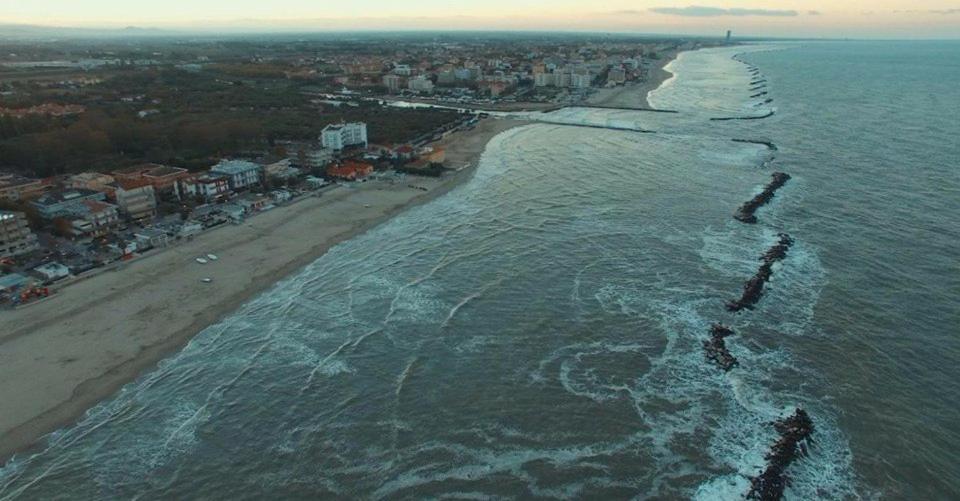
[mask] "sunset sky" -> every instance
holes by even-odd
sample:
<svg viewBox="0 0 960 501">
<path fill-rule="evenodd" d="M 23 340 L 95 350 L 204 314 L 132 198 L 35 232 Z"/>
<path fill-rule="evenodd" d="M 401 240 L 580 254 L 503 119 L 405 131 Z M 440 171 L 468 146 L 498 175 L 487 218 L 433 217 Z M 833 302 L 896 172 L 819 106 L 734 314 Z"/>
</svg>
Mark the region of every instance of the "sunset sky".
<svg viewBox="0 0 960 501">
<path fill-rule="evenodd" d="M 659 33 L 714 34 L 730 29 L 741 35 L 782 36 L 909 38 L 960 38 L 960 0 L 792 0 L 744 1 L 604 0 L 589 2 L 581 0 L 406 0 L 351 0 L 346 2 L 319 0 L 61 0 L 0 0 L 0 23 L 21 23 L 54 26 L 106 27 L 134 25 L 144 27 L 267 31 L 369 29 L 432 29 L 563 30 Z"/>
</svg>

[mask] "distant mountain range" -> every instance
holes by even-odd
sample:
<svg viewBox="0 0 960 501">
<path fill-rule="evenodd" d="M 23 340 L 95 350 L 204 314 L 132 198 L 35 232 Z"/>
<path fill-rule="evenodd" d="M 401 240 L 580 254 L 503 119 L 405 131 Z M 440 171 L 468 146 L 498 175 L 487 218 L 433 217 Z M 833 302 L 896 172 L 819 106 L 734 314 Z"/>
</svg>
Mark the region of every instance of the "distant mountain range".
<svg viewBox="0 0 960 501">
<path fill-rule="evenodd" d="M 123 28 L 90 28 L 68 27 L 56 27 L 22 24 L 0 24 L 0 40 L 21 39 L 45 39 L 68 38 L 106 38 L 129 37 L 152 37 L 185 34 L 181 31 L 169 30 L 154 28 L 144 28 L 132 26 Z"/>
</svg>

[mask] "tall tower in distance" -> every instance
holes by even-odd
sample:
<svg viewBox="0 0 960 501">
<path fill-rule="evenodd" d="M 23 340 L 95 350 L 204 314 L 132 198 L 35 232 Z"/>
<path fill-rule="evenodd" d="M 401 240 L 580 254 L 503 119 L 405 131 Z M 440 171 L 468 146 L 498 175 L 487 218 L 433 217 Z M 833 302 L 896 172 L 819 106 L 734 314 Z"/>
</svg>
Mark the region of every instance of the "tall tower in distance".
<svg viewBox="0 0 960 501">
<path fill-rule="evenodd" d="M 731 30 L 727 30 L 726 35 L 726 40 L 725 38 L 726 44 L 730 44 L 731 42 L 732 31 Z"/>
</svg>

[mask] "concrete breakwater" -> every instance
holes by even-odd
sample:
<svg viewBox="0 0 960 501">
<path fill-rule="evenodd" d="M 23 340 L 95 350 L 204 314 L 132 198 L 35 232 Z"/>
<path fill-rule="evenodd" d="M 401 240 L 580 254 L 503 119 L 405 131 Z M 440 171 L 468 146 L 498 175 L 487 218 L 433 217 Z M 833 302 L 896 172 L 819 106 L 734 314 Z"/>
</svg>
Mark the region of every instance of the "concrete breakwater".
<svg viewBox="0 0 960 501">
<path fill-rule="evenodd" d="M 546 114 L 569 108 L 592 109 L 599 109 L 646 112 L 663 113 L 680 113 L 676 110 L 664 109 L 658 109 L 646 107 L 613 106 L 613 105 L 585 105 L 560 105 L 543 110 L 542 113 Z"/>
<path fill-rule="evenodd" d="M 719 323 L 715 323 L 711 327 L 710 333 L 711 335 L 710 339 L 702 341 L 707 360 L 713 362 L 725 372 L 728 372 L 739 365 L 738 361 L 728 350 L 725 343 L 725 338 L 735 334 L 733 330 Z"/>
<path fill-rule="evenodd" d="M 772 180 L 764 189 L 764 190 L 749 201 L 741 205 L 734 215 L 734 218 L 744 223 L 753 224 L 757 223 L 757 218 L 754 212 L 769 202 L 775 195 L 776 191 L 785 185 L 792 177 L 788 174 L 780 172 L 776 172 L 772 174 Z"/>
<path fill-rule="evenodd" d="M 769 249 L 760 259 L 762 264 L 756 274 L 744 284 L 741 298 L 726 303 L 726 310 L 733 312 L 737 312 L 747 309 L 752 309 L 758 303 L 762 296 L 764 287 L 773 275 L 773 265 L 785 258 L 789 249 L 795 241 L 788 235 L 784 233 L 779 233 L 779 242 Z"/>
<path fill-rule="evenodd" d="M 760 97 L 768 94 L 768 91 L 763 91 L 756 94 L 750 96 L 751 99 Z"/>
<path fill-rule="evenodd" d="M 756 120 L 768 118 L 775 114 L 775 110 L 770 110 L 769 112 L 763 115 L 756 116 L 736 117 L 730 117 L 710 118 L 711 121 L 720 121 L 743 120 Z M 767 101 L 772 103 L 772 100 Z"/>
<path fill-rule="evenodd" d="M 806 443 L 812 443 L 812 436 L 814 428 L 811 418 L 803 409 L 797 408 L 794 414 L 772 423 L 781 437 L 771 447 L 765 458 L 767 462 L 765 469 L 758 475 L 751 479 L 751 487 L 747 495 L 747 499 L 756 499 L 766 501 L 781 500 L 786 487 L 789 483 L 789 478 L 786 473 L 787 467 L 800 456 L 805 456 L 807 452 Z"/>
</svg>

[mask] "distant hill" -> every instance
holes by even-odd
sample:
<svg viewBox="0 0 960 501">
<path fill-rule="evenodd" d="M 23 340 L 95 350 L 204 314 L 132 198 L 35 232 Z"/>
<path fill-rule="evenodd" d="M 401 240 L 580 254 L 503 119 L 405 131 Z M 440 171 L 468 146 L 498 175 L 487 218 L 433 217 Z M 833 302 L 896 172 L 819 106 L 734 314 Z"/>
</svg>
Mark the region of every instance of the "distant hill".
<svg viewBox="0 0 960 501">
<path fill-rule="evenodd" d="M 0 40 L 18 40 L 72 38 L 110 38 L 171 36 L 183 33 L 177 31 L 152 28 L 131 27 L 119 28 L 94 28 L 56 27 L 22 24 L 0 24 Z"/>
</svg>

